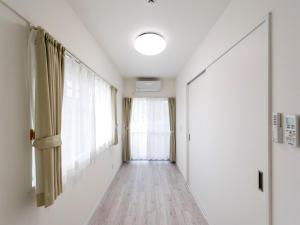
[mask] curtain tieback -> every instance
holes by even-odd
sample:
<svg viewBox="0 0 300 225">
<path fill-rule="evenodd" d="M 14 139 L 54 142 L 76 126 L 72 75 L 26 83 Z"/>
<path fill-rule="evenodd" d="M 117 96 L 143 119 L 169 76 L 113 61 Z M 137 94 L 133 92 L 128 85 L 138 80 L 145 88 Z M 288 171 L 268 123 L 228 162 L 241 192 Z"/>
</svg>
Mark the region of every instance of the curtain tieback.
<svg viewBox="0 0 300 225">
<path fill-rule="evenodd" d="M 36 139 L 32 145 L 38 149 L 46 149 L 61 146 L 62 142 L 61 140 L 61 136 L 59 135 L 53 135 L 55 136 L 51 136 L 43 138 Z"/>
</svg>

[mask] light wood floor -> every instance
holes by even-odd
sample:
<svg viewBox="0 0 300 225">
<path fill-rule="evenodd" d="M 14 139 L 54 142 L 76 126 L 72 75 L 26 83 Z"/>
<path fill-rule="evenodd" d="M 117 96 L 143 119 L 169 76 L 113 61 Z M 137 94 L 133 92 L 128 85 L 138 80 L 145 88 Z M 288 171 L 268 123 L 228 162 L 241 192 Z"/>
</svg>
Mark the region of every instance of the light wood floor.
<svg viewBox="0 0 300 225">
<path fill-rule="evenodd" d="M 109 188 L 91 221 L 89 225 L 207 225 L 207 224 L 195 202 L 185 185 L 185 181 L 175 165 L 167 162 L 132 162 L 128 164 L 124 164 Z"/>
</svg>

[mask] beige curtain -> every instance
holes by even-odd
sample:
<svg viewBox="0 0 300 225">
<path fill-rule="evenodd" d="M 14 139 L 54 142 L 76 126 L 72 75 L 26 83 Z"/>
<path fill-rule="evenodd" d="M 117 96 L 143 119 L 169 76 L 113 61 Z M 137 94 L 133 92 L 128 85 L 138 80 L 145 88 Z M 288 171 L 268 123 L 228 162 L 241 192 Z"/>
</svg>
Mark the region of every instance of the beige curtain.
<svg viewBox="0 0 300 225">
<path fill-rule="evenodd" d="M 118 138 L 117 115 L 117 89 L 115 87 L 111 86 L 111 90 L 112 104 L 112 120 L 113 126 L 112 133 L 112 143 L 113 145 L 117 145 L 118 143 Z"/>
<path fill-rule="evenodd" d="M 130 148 L 130 123 L 131 119 L 132 103 L 132 99 L 130 98 L 124 98 L 123 103 L 123 118 L 124 128 L 123 147 L 123 161 L 128 161 L 131 159 Z"/>
<path fill-rule="evenodd" d="M 36 182 L 37 206 L 43 206 L 47 207 L 53 204 L 58 195 L 62 192 L 61 154 L 61 139 L 60 135 L 61 131 L 61 119 L 64 79 L 64 48 L 42 29 L 38 27 L 37 31 L 36 42 L 36 56 L 37 64 L 35 102 L 36 106 L 35 115 L 35 134 L 36 138 L 33 144 L 35 148 L 36 168 Z"/>
<path fill-rule="evenodd" d="M 168 101 L 169 107 L 169 111 L 170 129 L 171 132 L 170 137 L 170 161 L 172 162 L 176 162 L 176 102 L 175 98 L 169 98 Z"/>
</svg>

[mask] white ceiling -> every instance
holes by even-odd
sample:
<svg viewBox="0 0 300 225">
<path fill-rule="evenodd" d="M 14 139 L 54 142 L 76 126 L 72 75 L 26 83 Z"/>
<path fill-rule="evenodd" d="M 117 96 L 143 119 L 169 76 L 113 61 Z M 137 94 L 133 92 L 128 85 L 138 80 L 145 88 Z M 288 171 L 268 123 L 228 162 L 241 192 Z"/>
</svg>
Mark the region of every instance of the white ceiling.
<svg viewBox="0 0 300 225">
<path fill-rule="evenodd" d="M 156 0 L 156 4 L 149 4 L 147 0 L 68 0 L 71 5 L 85 24 L 88 29 L 94 36 L 102 47 L 110 57 L 113 62 L 118 68 L 121 74 L 127 77 L 151 76 L 152 77 L 172 77 L 176 76 L 185 63 L 186 63 L 209 30 L 217 20 L 229 2 L 231 0 Z M 144 56 L 135 51 L 133 46 L 133 42 L 138 35 L 145 32 L 155 32 L 164 36 L 167 42 L 167 49 L 162 53 L 155 56 Z"/>
</svg>

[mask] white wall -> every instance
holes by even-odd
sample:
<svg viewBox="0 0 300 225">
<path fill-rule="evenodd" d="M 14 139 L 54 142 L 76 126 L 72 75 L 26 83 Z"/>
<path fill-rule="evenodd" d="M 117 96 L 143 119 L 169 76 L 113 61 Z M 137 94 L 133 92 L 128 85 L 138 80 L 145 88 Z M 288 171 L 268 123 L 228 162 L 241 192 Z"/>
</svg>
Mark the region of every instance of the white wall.
<svg viewBox="0 0 300 225">
<path fill-rule="evenodd" d="M 77 225 L 84 225 L 102 197 L 108 186 L 121 164 L 121 144 L 114 147 L 102 153 L 97 161 L 85 170 L 77 182 L 67 185 L 64 192 L 50 208 L 36 208 L 34 194 L 31 187 L 31 151 L 29 147 L 28 132 L 29 127 L 28 118 L 29 107 L 27 98 L 25 77 L 26 73 L 25 63 L 26 55 L 26 39 L 28 32 L 24 23 L 1 5 L 0 6 L 0 98 L 1 103 L 0 118 L 0 141 L 1 145 L 0 170 L 0 224 L 11 225 L 52 225 L 56 224 Z M 35 25 L 39 25 L 43 27 L 65 46 L 79 57 L 105 79 L 118 88 L 118 122 L 121 126 L 121 103 L 123 81 L 121 77 L 94 39 L 88 32 L 74 12 L 65 1 L 54 0 L 50 1 L 28 0 L 21 1 L 15 0 L 6 0 L 7 4 L 31 21 Z M 119 128 L 119 141 L 121 136 Z"/>
<path fill-rule="evenodd" d="M 176 93 L 176 82 L 175 78 L 162 78 L 161 80 L 162 84 L 161 91 L 157 92 L 136 92 L 135 89 L 135 83 L 136 79 L 134 78 L 126 78 L 128 79 L 124 79 L 124 83 L 123 90 L 124 88 L 123 94 L 124 92 L 124 97 L 175 97 Z"/>
<path fill-rule="evenodd" d="M 232 0 L 228 7 L 181 72 L 177 78 L 176 83 L 177 111 L 177 164 L 182 172 L 186 177 L 186 83 L 204 69 L 210 62 L 216 58 L 255 26 L 271 10 L 273 14 L 272 37 L 273 82 L 272 80 L 273 98 L 273 111 L 278 112 L 284 112 L 300 114 L 300 103 L 299 105 L 300 90 L 299 86 L 300 82 L 300 69 L 298 65 L 300 48 L 300 31 L 299 26 L 300 16 L 299 12 L 300 8 L 300 1 L 296 0 Z M 300 196 L 299 192 L 300 188 L 300 148 L 294 149 L 290 149 L 286 145 L 278 144 L 274 144 L 272 150 L 273 154 L 272 158 L 273 164 L 273 219 L 274 225 L 295 225 L 300 223 Z"/>
</svg>

